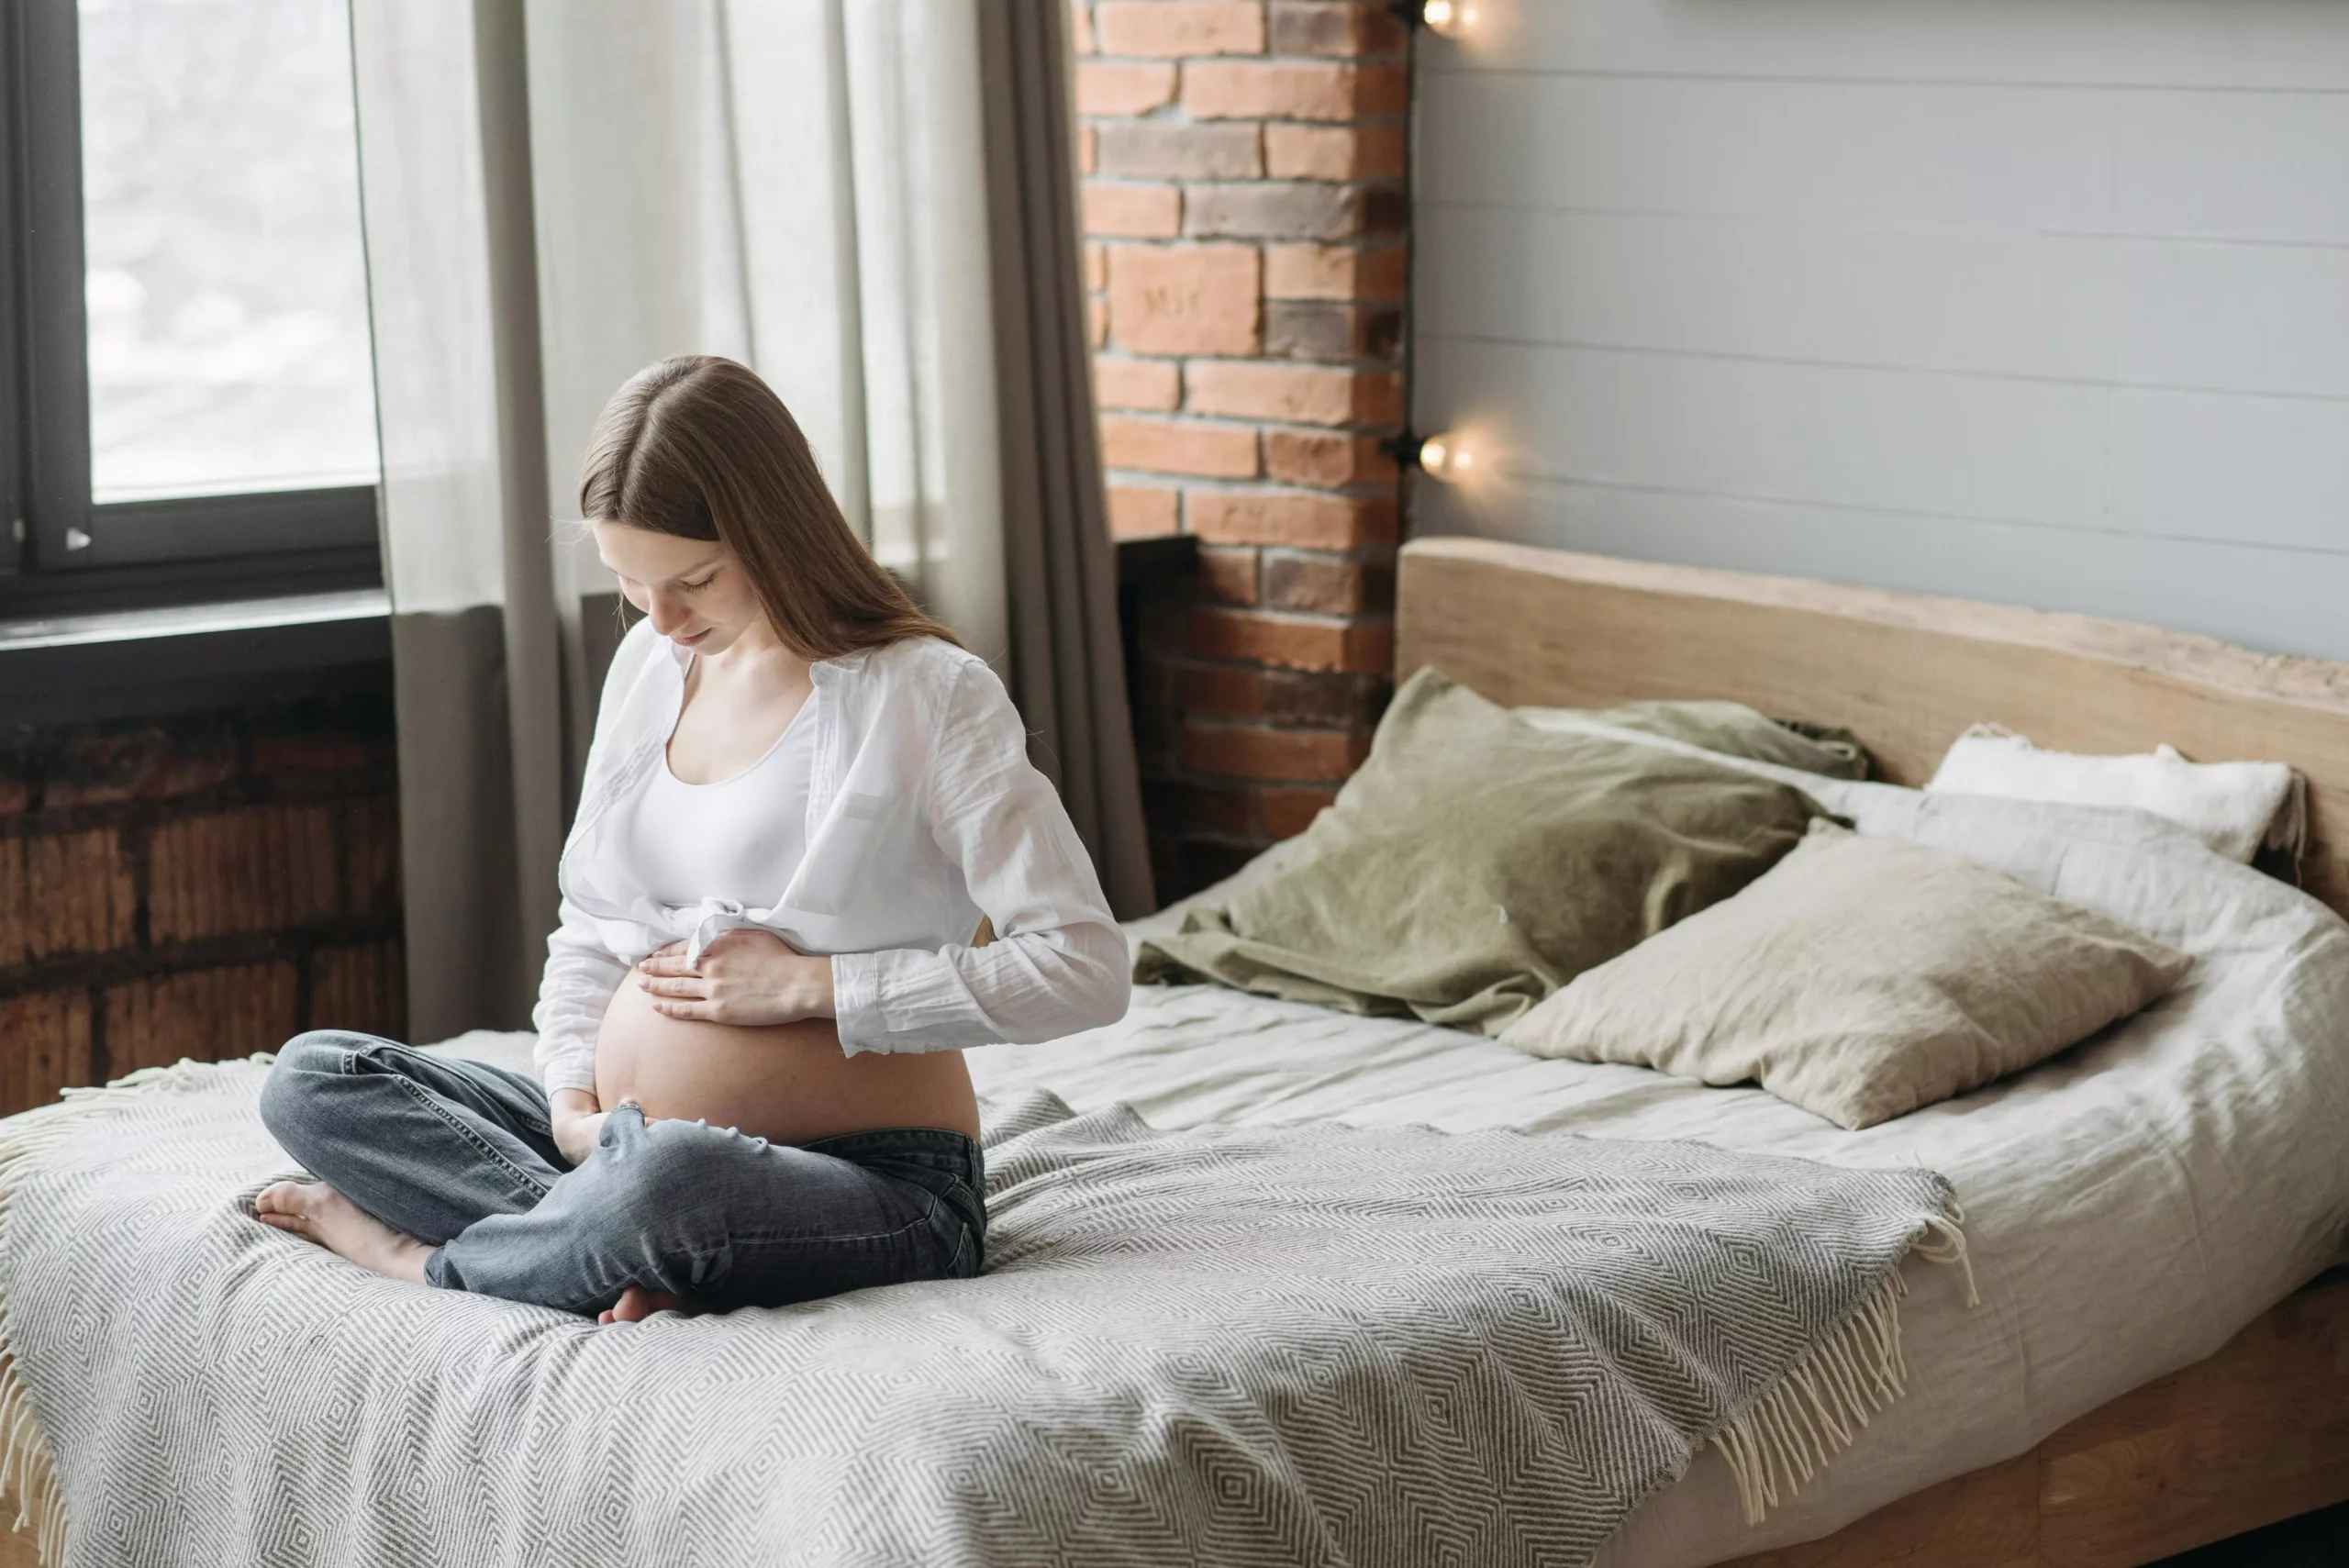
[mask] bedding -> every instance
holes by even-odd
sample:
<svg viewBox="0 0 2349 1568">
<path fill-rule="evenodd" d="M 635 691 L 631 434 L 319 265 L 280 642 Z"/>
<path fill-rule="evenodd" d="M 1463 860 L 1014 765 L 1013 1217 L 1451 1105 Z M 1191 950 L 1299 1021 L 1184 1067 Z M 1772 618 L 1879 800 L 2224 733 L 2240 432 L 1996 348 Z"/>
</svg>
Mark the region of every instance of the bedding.
<svg viewBox="0 0 2349 1568">
<path fill-rule="evenodd" d="M 983 1092 L 1000 1095 L 1044 1083 L 1079 1108 L 1124 1099 L 1155 1126 L 1326 1120 L 1695 1140 L 1872 1169 L 1910 1162 L 1949 1175 L 1963 1204 L 1980 1307 L 1939 1270 L 1914 1279 L 1901 1323 L 1912 1366 L 1909 1396 L 1873 1419 L 1863 1438 L 1754 1529 L 1744 1526 L 1731 1471 L 1710 1453 L 1632 1516 L 1599 1555 L 1603 1568 L 1693 1568 L 1827 1534 L 1911 1492 L 2012 1457 L 2117 1396 L 2210 1355 L 2254 1317 L 2349 1253 L 2349 1163 L 2340 1159 L 2340 1127 L 2349 1124 L 2349 928 L 2311 896 L 2213 854 L 2180 826 L 2138 811 L 1925 794 L 1879 784 L 1810 780 L 1804 786 L 1862 830 L 1939 844 L 2192 955 L 2197 966 L 2172 992 L 2135 1017 L 2033 1070 L 1863 1131 L 1848 1132 L 1756 1088 L 1715 1088 L 1629 1066 L 1531 1059 L 1489 1040 L 1400 1018 L 1365 1018 L 1209 986 L 1141 987 L 1121 1024 L 1051 1046 L 992 1048 L 969 1058 Z M 1277 869 L 1287 848 L 1277 847 L 1203 900 L 1226 898 Z M 1182 918 L 1179 906 L 1130 927 L 1136 943 Z"/>
<path fill-rule="evenodd" d="M 2029 1067 L 2154 1001 L 2191 967 L 2187 956 L 1957 854 L 1901 838 L 1857 835 L 1821 818 L 1791 853 L 1739 895 L 1698 913 L 1573 981 L 1510 1026 L 1500 1040 L 1530 1054 L 1646 1066 L 1715 1085 L 1752 1082 L 1850 1130 L 1872 1126 Z"/>
<path fill-rule="evenodd" d="M 1370 756 L 1271 875 L 1217 906 L 1197 905 L 1176 929 L 1154 935 L 1137 955 L 1137 980 L 1203 980 L 1370 1015 L 1408 1013 L 1424 1020 L 1496 1033 L 1569 978 L 1746 885 L 1790 849 L 1821 808 L 1796 786 L 1730 767 L 1710 751 L 1686 744 L 1667 751 L 1636 729 L 1545 731 L 1427 668 L 1405 684 L 1379 725 Z"/>
<path fill-rule="evenodd" d="M 2254 762 L 2193 763 L 2168 744 L 2137 755 L 2081 755 L 2039 749 L 2027 738 L 1993 725 L 1975 725 L 1951 745 L 1925 790 L 2145 810 L 2186 826 L 2214 851 L 2247 864 L 2266 848 L 2296 867 L 2306 844 L 2306 782 L 2286 763 Z"/>
<path fill-rule="evenodd" d="M 159 1070 L 15 1123 L 1 1263 L 15 1379 L 37 1409 L 76 1563 L 402 1563 L 1152 1565 L 1171 1562 L 1415 1565 L 1433 1560 L 1577 1565 L 1709 1439 L 1737 1457 L 1754 1513 L 1898 1390 L 1898 1265 L 1916 1240 L 1955 1260 L 1947 1183 L 1914 1167 L 1869 1172 L 1687 1145 L 1325 1125 L 1158 1131 L 1117 1105 L 1079 1115 L 1041 1091 L 989 1103 L 990 1254 L 985 1276 L 859 1292 L 795 1307 L 607 1328 L 537 1307 L 390 1282 L 256 1223 L 238 1203 L 286 1166 L 255 1114 L 266 1059 Z"/>
</svg>

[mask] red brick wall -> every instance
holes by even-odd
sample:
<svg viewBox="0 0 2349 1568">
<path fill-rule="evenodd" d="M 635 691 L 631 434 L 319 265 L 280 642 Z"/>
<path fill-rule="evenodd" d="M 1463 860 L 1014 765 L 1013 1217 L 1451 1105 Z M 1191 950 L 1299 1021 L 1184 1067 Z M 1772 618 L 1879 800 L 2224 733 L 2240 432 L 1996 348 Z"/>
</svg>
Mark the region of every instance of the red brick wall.
<svg viewBox="0 0 2349 1568">
<path fill-rule="evenodd" d="M 1406 261 L 1407 39 L 1385 5 L 1231 0 L 1074 0 L 1087 272 L 1113 528 L 1122 538 L 1188 531 L 1202 548 L 1197 580 L 1149 595 L 1136 719 L 1158 885 L 1163 898 L 1187 892 L 1308 823 L 1361 758 L 1388 690 L 1399 477 L 1379 443 L 1403 418 L 1399 361 Z"/>
<path fill-rule="evenodd" d="M 48 1101 L 64 1085 L 105 1081 L 143 1066 L 273 1050 L 306 1028 L 332 1024 L 398 1036 L 405 1013 L 393 732 L 387 694 L 18 736 L 0 744 L 0 1115 Z"/>
</svg>

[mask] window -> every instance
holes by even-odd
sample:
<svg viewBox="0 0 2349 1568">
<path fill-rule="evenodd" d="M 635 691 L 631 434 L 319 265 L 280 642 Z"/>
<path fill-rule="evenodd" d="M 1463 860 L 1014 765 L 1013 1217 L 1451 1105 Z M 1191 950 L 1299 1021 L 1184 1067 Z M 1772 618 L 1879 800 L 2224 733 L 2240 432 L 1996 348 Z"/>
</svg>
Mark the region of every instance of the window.
<svg viewBox="0 0 2349 1568">
<path fill-rule="evenodd" d="M 12 0 L 5 25 L 0 185 L 11 239 L 0 275 L 0 482 L 14 526 L 0 550 L 0 615 L 51 605 L 237 597 L 377 583 L 374 488 L 379 475 L 346 0 Z"/>
</svg>

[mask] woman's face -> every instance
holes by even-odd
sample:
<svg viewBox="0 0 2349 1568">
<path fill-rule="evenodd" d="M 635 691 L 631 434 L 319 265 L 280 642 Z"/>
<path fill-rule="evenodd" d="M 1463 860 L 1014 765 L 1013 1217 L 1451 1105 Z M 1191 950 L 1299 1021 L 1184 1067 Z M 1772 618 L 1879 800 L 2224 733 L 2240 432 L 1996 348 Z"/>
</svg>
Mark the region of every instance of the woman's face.
<svg viewBox="0 0 2349 1568">
<path fill-rule="evenodd" d="M 613 521 L 597 521 L 593 529 L 600 559 L 615 573 L 628 600 L 650 618 L 658 633 L 697 653 L 720 654 L 751 628 L 764 626 L 763 613 L 739 561 L 720 543 L 680 538 Z"/>
</svg>

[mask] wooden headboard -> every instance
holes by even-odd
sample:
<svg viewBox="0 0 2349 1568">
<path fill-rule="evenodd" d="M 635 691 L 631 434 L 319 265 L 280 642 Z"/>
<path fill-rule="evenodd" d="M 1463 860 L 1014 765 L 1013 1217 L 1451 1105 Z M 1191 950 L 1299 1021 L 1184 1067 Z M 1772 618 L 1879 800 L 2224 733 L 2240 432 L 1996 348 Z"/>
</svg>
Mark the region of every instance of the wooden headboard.
<svg viewBox="0 0 2349 1568">
<path fill-rule="evenodd" d="M 1429 663 L 1505 705 L 1604 706 L 1650 697 L 1737 700 L 1772 716 L 1847 727 L 1867 745 L 1883 778 L 1920 784 L 1952 740 L 1974 721 L 2002 723 L 2049 748 L 2092 753 L 2143 752 L 2165 740 L 2195 761 L 2275 760 L 2291 763 L 2310 780 L 2310 851 L 2302 870 L 2305 886 L 2343 914 L 2349 906 L 2349 665 L 2255 653 L 2201 636 L 2120 622 L 1806 580 L 1664 565 L 1466 539 L 1424 539 L 1403 549 L 1398 588 L 1397 678 Z"/>
</svg>

